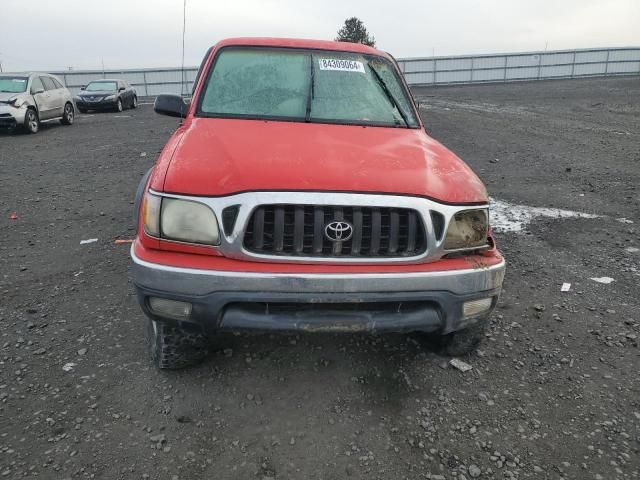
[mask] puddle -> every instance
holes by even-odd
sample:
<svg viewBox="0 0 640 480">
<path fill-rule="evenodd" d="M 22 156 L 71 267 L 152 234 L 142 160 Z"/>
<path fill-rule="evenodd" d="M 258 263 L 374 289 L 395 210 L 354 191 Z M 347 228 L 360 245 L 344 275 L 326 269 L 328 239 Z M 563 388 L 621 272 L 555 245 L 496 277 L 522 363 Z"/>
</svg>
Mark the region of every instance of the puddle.
<svg viewBox="0 0 640 480">
<path fill-rule="evenodd" d="M 504 201 L 491 198 L 490 206 L 491 224 L 494 231 L 501 232 L 517 232 L 525 230 L 530 222 L 536 217 L 559 218 L 589 218 L 591 219 L 600 217 L 599 215 L 554 208 L 534 207 L 514 204 Z"/>
</svg>

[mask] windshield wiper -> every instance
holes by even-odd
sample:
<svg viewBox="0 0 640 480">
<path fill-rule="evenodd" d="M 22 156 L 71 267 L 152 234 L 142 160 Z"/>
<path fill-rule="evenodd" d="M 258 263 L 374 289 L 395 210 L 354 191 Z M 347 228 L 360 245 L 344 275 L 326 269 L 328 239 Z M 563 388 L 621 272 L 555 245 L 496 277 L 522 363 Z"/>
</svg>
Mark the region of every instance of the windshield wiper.
<svg viewBox="0 0 640 480">
<path fill-rule="evenodd" d="M 378 83 L 386 95 L 390 102 L 397 110 L 401 116 L 404 123 L 407 128 L 409 128 L 408 118 L 405 113 L 400 107 L 398 103 L 393 95 L 388 88 L 386 84 L 380 75 L 372 65 L 371 62 L 367 62 L 367 64 L 374 75 Z"/>
<path fill-rule="evenodd" d="M 313 57 L 314 56 L 310 55 L 310 85 L 308 94 L 307 99 L 305 122 L 310 122 L 312 102 L 313 97 L 314 99 L 315 89 L 314 85 L 315 81 L 315 73 Z"/>
</svg>

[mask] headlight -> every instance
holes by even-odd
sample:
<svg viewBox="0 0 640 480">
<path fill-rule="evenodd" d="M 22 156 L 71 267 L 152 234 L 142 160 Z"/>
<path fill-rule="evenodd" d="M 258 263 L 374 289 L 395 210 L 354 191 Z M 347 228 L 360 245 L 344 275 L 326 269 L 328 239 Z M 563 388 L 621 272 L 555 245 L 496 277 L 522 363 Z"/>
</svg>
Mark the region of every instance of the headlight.
<svg viewBox="0 0 640 480">
<path fill-rule="evenodd" d="M 115 100 L 116 96 L 117 95 L 109 95 L 104 98 L 104 100 L 108 101 L 111 100 Z"/>
<path fill-rule="evenodd" d="M 25 99 L 23 98 L 19 98 L 19 97 L 9 101 L 9 104 L 15 108 L 19 108 L 25 103 Z"/>
<path fill-rule="evenodd" d="M 201 203 L 185 200 L 157 196 L 148 192 L 145 197 L 142 207 L 142 219 L 145 232 L 151 236 L 164 239 L 198 244 L 215 245 L 219 244 L 219 228 L 214 212 L 207 206 Z"/>
<path fill-rule="evenodd" d="M 161 237 L 172 240 L 211 245 L 217 245 L 219 241 L 219 230 L 216 217 L 212 210 L 207 206 L 200 203 L 189 201 L 170 198 L 163 198 L 162 202 L 161 217 Z"/>
<path fill-rule="evenodd" d="M 484 209 L 467 210 L 456 213 L 450 221 L 444 245 L 445 250 L 469 249 L 481 247 L 487 245 L 488 225 L 488 211 Z"/>
</svg>

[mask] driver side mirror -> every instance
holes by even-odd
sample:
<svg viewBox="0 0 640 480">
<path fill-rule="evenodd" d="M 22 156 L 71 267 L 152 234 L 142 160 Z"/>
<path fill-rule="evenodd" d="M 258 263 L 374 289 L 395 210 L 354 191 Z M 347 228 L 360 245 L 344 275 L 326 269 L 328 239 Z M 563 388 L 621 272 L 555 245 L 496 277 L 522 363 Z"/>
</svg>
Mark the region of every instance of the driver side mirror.
<svg viewBox="0 0 640 480">
<path fill-rule="evenodd" d="M 187 114 L 188 108 L 182 97 L 180 95 L 168 94 L 162 94 L 157 96 L 154 105 L 154 110 L 156 113 L 173 117 L 185 118 Z"/>
<path fill-rule="evenodd" d="M 86 87 L 85 86 L 81 86 L 80 89 L 81 90 L 85 90 Z"/>
<path fill-rule="evenodd" d="M 125 87 L 121 87 L 117 90 L 120 91 L 124 91 L 125 89 Z"/>
</svg>

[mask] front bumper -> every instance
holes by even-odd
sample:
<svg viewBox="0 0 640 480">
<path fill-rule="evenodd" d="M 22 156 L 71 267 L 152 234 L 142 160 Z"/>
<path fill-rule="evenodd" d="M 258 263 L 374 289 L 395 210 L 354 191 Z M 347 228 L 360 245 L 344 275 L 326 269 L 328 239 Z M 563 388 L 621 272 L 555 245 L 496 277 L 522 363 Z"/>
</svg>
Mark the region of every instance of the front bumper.
<svg viewBox="0 0 640 480">
<path fill-rule="evenodd" d="M 117 99 L 107 101 L 103 100 L 99 101 L 87 101 L 76 97 L 75 101 L 77 108 L 81 109 L 92 110 L 101 110 L 114 109 L 117 103 Z"/>
<path fill-rule="evenodd" d="M 25 115 L 27 110 L 26 106 L 19 108 L 15 108 L 8 105 L 0 105 L 0 128 L 14 128 L 20 125 L 24 124 Z"/>
<path fill-rule="evenodd" d="M 189 318 L 181 320 L 199 324 L 208 332 L 229 329 L 332 331 L 437 331 L 444 334 L 461 329 L 489 314 L 494 307 L 501 289 L 505 268 L 504 259 L 489 266 L 479 265 L 475 268 L 384 273 L 279 273 L 209 270 L 182 268 L 145 261 L 136 255 L 135 243 L 131 250 L 133 279 L 143 311 L 151 318 L 162 321 L 172 320 L 150 309 L 149 298 L 154 297 L 191 303 L 192 307 Z M 464 317 L 463 312 L 464 302 L 491 297 L 491 308 L 476 317 Z"/>
</svg>

